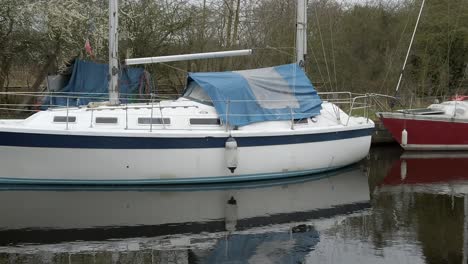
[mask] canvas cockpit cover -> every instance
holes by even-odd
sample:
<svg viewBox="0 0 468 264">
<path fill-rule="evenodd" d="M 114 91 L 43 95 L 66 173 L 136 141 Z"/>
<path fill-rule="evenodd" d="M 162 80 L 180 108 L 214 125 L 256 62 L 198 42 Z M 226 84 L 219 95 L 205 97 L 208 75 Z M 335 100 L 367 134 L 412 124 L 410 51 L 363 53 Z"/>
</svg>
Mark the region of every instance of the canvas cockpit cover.
<svg viewBox="0 0 468 264">
<path fill-rule="evenodd" d="M 108 65 L 76 59 L 73 64 L 73 68 L 70 78 L 65 82 L 63 87 L 57 87 L 56 94 L 52 98 L 46 97 L 43 103 L 54 105 L 59 105 L 66 106 L 68 101 L 68 105 L 85 105 L 90 102 L 103 101 L 108 100 Z M 149 83 L 149 78 L 143 68 L 133 68 L 127 67 L 120 70 L 119 75 L 119 85 L 118 85 L 120 100 L 122 103 L 126 103 L 130 100 L 150 90 Z"/>
<path fill-rule="evenodd" d="M 313 86 L 301 68 L 296 64 L 289 64 L 273 67 L 249 70 L 221 72 L 189 73 L 187 89 L 184 95 L 191 94 L 208 95 L 216 109 L 221 120 L 235 126 L 242 126 L 257 122 L 279 120 L 301 119 L 319 115 L 321 108 L 321 100 Z M 204 91 L 195 91 L 200 88 Z"/>
</svg>

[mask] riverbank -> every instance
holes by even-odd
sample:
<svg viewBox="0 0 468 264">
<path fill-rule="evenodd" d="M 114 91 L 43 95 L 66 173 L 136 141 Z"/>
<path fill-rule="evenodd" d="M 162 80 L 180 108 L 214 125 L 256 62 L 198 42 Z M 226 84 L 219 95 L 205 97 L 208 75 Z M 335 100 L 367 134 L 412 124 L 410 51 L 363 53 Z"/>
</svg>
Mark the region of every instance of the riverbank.
<svg viewBox="0 0 468 264">
<path fill-rule="evenodd" d="M 374 131 L 372 135 L 372 144 L 375 145 L 381 144 L 396 143 L 389 131 L 384 127 L 380 120 L 376 120 L 375 123 L 375 127 Z"/>
</svg>

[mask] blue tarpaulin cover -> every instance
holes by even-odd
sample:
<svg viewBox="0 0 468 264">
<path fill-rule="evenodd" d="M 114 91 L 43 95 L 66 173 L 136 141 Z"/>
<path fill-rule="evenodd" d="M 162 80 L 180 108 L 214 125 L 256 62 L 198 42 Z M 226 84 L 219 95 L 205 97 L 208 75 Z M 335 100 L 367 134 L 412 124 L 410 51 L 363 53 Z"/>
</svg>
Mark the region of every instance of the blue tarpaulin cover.
<svg viewBox="0 0 468 264">
<path fill-rule="evenodd" d="M 58 92 L 63 92 L 70 96 L 75 96 L 80 97 L 79 101 L 75 98 L 70 99 L 69 105 L 84 105 L 94 101 L 103 101 L 107 100 L 108 86 L 108 64 L 100 64 L 88 61 L 79 60 L 77 59 L 74 64 L 71 77 L 67 85 Z M 125 68 L 120 70 L 119 77 L 119 94 L 127 94 L 121 96 L 121 102 L 125 103 L 127 101 L 124 98 L 131 94 L 138 94 L 145 76 L 144 69 L 142 68 Z M 62 97 L 52 98 L 52 104 L 57 105 L 67 105 L 66 98 Z M 102 100 L 88 97 L 104 97 Z M 96 95 L 96 93 L 101 93 L 100 95 Z M 48 102 L 49 98 L 44 101 Z"/>
<path fill-rule="evenodd" d="M 201 259 L 201 263 L 213 264 L 254 263 L 258 263 L 258 260 L 265 260 L 272 259 L 274 263 L 304 263 L 306 255 L 309 254 L 320 241 L 319 233 L 314 229 L 304 232 L 297 233 L 283 232 L 274 232 L 254 234 L 231 234 L 225 239 L 220 239 L 213 249 L 205 257 Z"/>
<path fill-rule="evenodd" d="M 290 64 L 273 67 L 249 70 L 222 72 L 189 73 L 188 78 L 188 87 L 193 87 L 192 82 L 195 82 L 211 99 L 221 119 L 224 123 L 228 123 L 234 126 L 242 126 L 257 122 L 265 121 L 299 119 L 315 116 L 320 113 L 322 102 L 316 91 L 304 72 L 297 64 Z"/>
</svg>

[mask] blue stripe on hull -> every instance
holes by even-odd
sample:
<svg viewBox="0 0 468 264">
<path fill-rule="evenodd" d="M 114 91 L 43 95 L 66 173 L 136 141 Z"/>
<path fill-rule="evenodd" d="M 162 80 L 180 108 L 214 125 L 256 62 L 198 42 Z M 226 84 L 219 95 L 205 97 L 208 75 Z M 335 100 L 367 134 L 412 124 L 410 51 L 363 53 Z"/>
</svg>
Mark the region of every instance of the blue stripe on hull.
<svg viewBox="0 0 468 264">
<path fill-rule="evenodd" d="M 68 135 L 7 132 L 0 132 L 0 146 L 34 147 L 51 148 L 77 148 L 100 149 L 176 149 L 199 148 L 224 148 L 225 144 L 227 138 L 207 137 L 197 138 L 193 138 L 131 137 L 97 136 Z M 265 146 L 274 145 L 296 144 L 337 140 L 361 137 L 370 136 L 373 130 L 372 128 L 314 134 L 271 136 L 241 137 L 236 137 L 237 142 L 239 147 Z"/>
<path fill-rule="evenodd" d="M 30 178 L 6 178 L 0 177 L 0 184 L 10 184 L 33 185 L 65 185 L 88 186 L 103 186 L 116 185 L 120 186 L 139 185 L 161 185 L 184 184 L 195 184 L 218 183 L 240 182 L 262 180 L 267 180 L 292 177 L 321 173 L 338 169 L 345 166 L 337 166 L 335 167 L 331 167 L 318 169 L 287 172 L 261 174 L 241 175 L 210 177 L 178 178 L 180 179 L 146 179 L 124 180 L 86 180 L 64 179 L 46 179 L 36 178 L 38 179 Z"/>
</svg>

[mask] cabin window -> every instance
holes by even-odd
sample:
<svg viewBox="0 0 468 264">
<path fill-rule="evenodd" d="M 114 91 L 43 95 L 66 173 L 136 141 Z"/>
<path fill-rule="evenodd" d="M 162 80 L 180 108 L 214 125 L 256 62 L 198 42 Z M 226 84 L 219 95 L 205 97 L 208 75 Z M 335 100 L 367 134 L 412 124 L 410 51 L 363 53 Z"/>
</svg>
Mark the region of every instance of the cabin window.
<svg viewBox="0 0 468 264">
<path fill-rule="evenodd" d="M 171 122 L 170 118 L 151 118 L 142 117 L 138 118 L 138 124 L 148 125 L 151 124 L 161 125 L 163 124 L 167 125 L 172 123 Z"/>
<path fill-rule="evenodd" d="M 116 117 L 96 117 L 95 122 L 98 124 L 117 124 L 118 122 L 118 118 Z"/>
<path fill-rule="evenodd" d="M 294 119 L 294 123 L 297 124 L 308 124 L 308 119 L 306 118 L 302 119 Z"/>
<path fill-rule="evenodd" d="M 53 121 L 54 122 L 60 123 L 64 123 L 68 122 L 71 123 L 76 122 L 76 117 L 74 116 L 54 116 Z"/>
<path fill-rule="evenodd" d="M 221 123 L 219 118 L 193 118 L 191 119 L 190 120 L 190 124 L 193 125 L 220 125 Z"/>
</svg>

